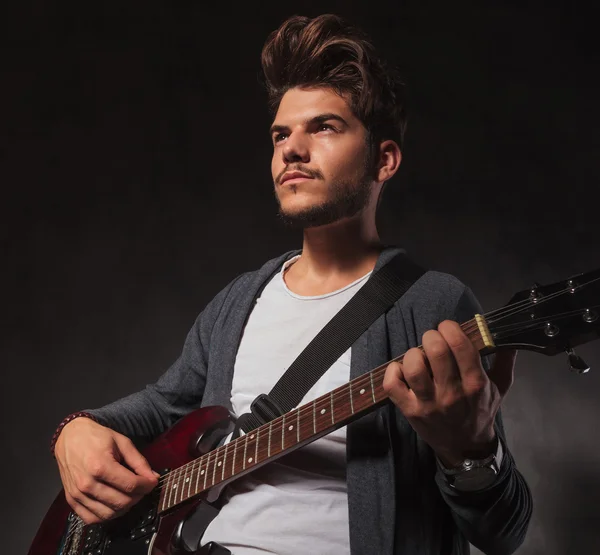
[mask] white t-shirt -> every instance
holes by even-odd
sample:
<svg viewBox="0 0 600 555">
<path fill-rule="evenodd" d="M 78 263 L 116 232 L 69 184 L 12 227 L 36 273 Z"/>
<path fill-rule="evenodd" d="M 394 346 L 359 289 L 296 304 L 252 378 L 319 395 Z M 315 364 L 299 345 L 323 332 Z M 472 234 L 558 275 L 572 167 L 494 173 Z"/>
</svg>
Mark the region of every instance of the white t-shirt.
<svg viewBox="0 0 600 555">
<path fill-rule="evenodd" d="M 205 532 L 202 544 L 214 541 L 230 549 L 234 555 L 273 553 L 280 555 L 296 555 L 309 552 L 319 554 L 332 553 L 341 554 L 350 552 L 346 476 L 346 428 L 344 427 L 233 482 L 222 492 L 227 502 Z M 289 260 L 265 288 L 252 311 L 244 331 L 235 362 L 231 401 L 236 416 L 249 412 L 251 403 L 260 393 L 268 393 L 280 377 L 314 337 L 367 280 L 370 273 L 342 289 L 325 295 L 310 297 L 296 295 L 287 288 L 283 276 L 285 269 L 300 257 Z M 351 352 L 349 348 L 309 391 L 300 404 L 306 403 L 348 382 Z"/>
</svg>

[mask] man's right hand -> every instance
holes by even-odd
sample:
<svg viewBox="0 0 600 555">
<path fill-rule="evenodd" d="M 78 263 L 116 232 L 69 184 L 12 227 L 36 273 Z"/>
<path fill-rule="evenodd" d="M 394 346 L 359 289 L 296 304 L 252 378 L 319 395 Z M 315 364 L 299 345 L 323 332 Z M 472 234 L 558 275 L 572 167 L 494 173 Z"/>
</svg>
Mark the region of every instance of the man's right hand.
<svg viewBox="0 0 600 555">
<path fill-rule="evenodd" d="M 86 524 L 96 523 L 122 515 L 158 484 L 158 474 L 152 471 L 147 460 L 139 452 L 128 438 L 85 417 L 80 417 L 73 420 L 64 427 L 57 440 L 54 452 L 58 464 L 67 502 Z"/>
</svg>

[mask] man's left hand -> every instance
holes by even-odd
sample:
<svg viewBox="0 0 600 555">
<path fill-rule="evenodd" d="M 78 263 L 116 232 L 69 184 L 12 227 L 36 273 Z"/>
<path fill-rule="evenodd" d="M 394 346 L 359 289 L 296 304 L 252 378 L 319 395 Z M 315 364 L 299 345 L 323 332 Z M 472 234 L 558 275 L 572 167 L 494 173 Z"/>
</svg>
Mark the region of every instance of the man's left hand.
<svg viewBox="0 0 600 555">
<path fill-rule="evenodd" d="M 457 323 L 449 320 L 440 323 L 437 331 L 431 330 L 423 334 L 422 347 L 408 350 L 401 362 L 389 363 L 384 377 L 383 388 L 420 437 L 431 446 L 446 467 L 458 465 L 466 458 L 483 458 L 493 453 L 498 445 L 494 427 L 494 419 L 503 398 L 513 382 L 516 351 L 497 351 L 493 366 L 487 374 L 483 368 L 479 352 Z"/>
</svg>

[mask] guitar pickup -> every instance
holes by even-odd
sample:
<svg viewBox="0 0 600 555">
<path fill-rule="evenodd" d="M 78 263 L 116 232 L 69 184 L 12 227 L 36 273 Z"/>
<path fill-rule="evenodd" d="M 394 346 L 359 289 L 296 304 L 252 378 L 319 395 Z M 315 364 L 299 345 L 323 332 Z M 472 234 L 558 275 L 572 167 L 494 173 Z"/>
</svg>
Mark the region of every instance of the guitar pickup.
<svg viewBox="0 0 600 555">
<path fill-rule="evenodd" d="M 104 533 L 99 525 L 89 525 L 85 538 L 85 542 L 83 546 L 84 552 L 91 552 L 99 546 L 104 536 Z"/>
<path fill-rule="evenodd" d="M 132 540 L 136 540 L 152 534 L 157 530 L 156 526 L 149 525 L 147 526 L 142 526 L 131 531 L 130 538 Z"/>
<path fill-rule="evenodd" d="M 153 508 L 148 511 L 142 520 L 140 524 L 140 526 L 145 526 L 151 523 L 155 520 L 156 516 L 156 508 Z"/>
</svg>

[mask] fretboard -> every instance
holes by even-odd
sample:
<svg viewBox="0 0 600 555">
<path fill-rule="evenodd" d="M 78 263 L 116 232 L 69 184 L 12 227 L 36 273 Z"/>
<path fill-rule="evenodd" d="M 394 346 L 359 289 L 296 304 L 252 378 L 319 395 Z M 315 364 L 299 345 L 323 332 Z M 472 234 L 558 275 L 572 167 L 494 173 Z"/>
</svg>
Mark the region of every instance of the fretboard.
<svg viewBox="0 0 600 555">
<path fill-rule="evenodd" d="M 388 399 L 383 389 L 383 378 L 389 362 L 314 400 L 285 414 L 214 450 L 166 474 L 161 480 L 159 504 L 159 512 L 164 512 L 213 487 L 245 474 L 313 441 L 378 407 Z M 476 321 L 472 320 L 461 326 L 478 348 L 482 349 L 485 345 Z M 403 360 L 401 356 L 393 360 Z"/>
</svg>

